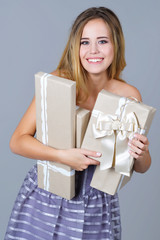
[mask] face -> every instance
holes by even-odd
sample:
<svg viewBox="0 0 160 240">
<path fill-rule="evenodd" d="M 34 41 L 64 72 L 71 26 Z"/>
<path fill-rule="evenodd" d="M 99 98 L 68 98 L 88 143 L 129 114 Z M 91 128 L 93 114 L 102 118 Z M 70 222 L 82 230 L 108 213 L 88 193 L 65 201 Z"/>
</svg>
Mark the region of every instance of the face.
<svg viewBox="0 0 160 240">
<path fill-rule="evenodd" d="M 106 24 L 102 19 L 93 19 L 88 22 L 84 27 L 81 39 L 80 52 L 80 60 L 82 65 L 87 72 L 91 74 L 100 74 L 107 71 L 105 70 L 109 67 L 113 60 L 114 56 L 114 50 L 112 42 L 109 28 Z"/>
</svg>

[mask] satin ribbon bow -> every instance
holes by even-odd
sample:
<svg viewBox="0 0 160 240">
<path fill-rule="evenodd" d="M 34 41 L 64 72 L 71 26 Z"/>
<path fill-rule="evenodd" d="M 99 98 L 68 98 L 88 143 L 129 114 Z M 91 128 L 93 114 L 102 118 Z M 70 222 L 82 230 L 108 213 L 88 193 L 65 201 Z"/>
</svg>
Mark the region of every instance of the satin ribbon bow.
<svg viewBox="0 0 160 240">
<path fill-rule="evenodd" d="M 108 115 L 101 113 L 98 115 L 96 124 L 92 124 L 94 138 L 98 139 L 102 139 L 101 140 L 103 155 L 103 160 L 100 164 L 100 169 L 103 170 L 108 169 L 112 167 L 115 167 L 115 171 L 130 177 L 130 171 L 133 165 L 133 159 L 130 155 L 128 151 L 128 138 L 131 138 L 134 134 L 136 132 L 139 130 L 139 126 L 137 118 L 134 112 L 130 112 L 123 117 L 124 118 L 120 120 L 117 115 Z"/>
</svg>

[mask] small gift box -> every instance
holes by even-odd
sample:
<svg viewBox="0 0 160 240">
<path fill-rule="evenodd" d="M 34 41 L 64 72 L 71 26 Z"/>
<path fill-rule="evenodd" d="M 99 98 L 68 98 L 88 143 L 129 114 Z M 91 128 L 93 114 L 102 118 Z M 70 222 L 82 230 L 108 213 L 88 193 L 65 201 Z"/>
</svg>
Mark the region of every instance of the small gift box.
<svg viewBox="0 0 160 240">
<path fill-rule="evenodd" d="M 147 135 L 149 129 L 156 110 L 153 108 L 142 103 L 136 100 L 118 96 L 109 92 L 102 90 L 99 94 L 92 113 L 86 132 L 82 145 L 82 148 L 84 148 L 97 151 L 102 153 L 102 157 L 99 159 L 100 165 L 96 167 L 91 183 L 91 186 L 112 195 L 116 193 L 118 189 L 122 187 L 129 181 L 132 174 L 132 170 L 134 162 L 133 157 L 129 154 L 128 139 L 133 137 L 134 133 L 138 132 L 141 134 Z"/>
<path fill-rule="evenodd" d="M 76 114 L 76 148 L 80 148 L 82 144 L 83 139 L 86 131 L 87 127 L 90 117 L 90 111 L 79 107 L 77 107 Z"/>
<path fill-rule="evenodd" d="M 66 149 L 75 147 L 75 131 L 76 123 L 75 119 L 76 113 L 76 83 L 73 81 L 48 74 L 46 73 L 40 72 L 35 75 L 35 85 L 36 107 L 36 123 L 37 139 L 44 144 L 57 149 Z M 38 186 L 43 189 L 58 195 L 67 199 L 73 198 L 75 194 L 75 170 L 71 169 L 69 166 L 55 162 L 49 161 L 45 161 L 37 160 L 38 174 Z"/>
</svg>

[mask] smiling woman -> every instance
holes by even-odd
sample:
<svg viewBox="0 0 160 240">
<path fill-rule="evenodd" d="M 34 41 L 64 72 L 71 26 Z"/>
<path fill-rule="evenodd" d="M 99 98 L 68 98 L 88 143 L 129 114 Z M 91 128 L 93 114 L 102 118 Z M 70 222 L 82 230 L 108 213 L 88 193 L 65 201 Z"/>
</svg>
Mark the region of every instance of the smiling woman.
<svg viewBox="0 0 160 240">
<path fill-rule="evenodd" d="M 67 200 L 56 195 L 39 188 L 37 184 L 37 167 L 35 166 L 30 170 L 26 177 L 15 202 L 6 233 L 5 240 L 14 239 L 37 240 L 74 240 L 90 239 L 95 240 L 100 239 L 117 240 L 121 240 L 121 225 L 118 195 L 112 196 L 91 187 L 90 183 L 95 169 L 95 165 L 99 165 L 98 161 L 91 159 L 101 157 L 101 153 L 84 149 L 72 148 L 74 149 L 57 149 L 44 145 L 34 138 L 36 130 L 36 115 L 35 98 L 34 98 L 15 131 L 10 142 L 10 147 L 13 152 L 26 157 L 43 160 L 53 161 L 67 165 L 76 170 L 76 196 L 71 200 Z M 73 25 L 68 42 L 56 71 L 51 74 L 62 76 L 76 81 L 77 91 L 77 105 L 92 111 L 94 105 L 98 94 L 102 89 L 106 89 L 121 96 L 133 96 L 141 101 L 141 96 L 138 90 L 120 79 L 120 74 L 125 66 L 124 49 L 124 40 L 121 26 L 117 17 L 112 11 L 104 7 L 88 9 L 79 15 Z M 129 143 L 131 147 L 131 154 L 136 158 L 134 169 L 138 172 L 146 172 L 150 165 L 150 157 L 148 149 L 148 139 L 144 136 L 137 134 L 133 140 Z"/>
</svg>

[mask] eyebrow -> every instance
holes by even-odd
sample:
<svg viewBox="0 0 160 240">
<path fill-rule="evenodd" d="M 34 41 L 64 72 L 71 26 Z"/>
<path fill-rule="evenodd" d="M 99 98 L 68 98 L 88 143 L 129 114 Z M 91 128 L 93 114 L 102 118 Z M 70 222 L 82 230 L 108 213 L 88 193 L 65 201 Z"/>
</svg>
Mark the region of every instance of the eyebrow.
<svg viewBox="0 0 160 240">
<path fill-rule="evenodd" d="M 101 36 L 96 39 L 99 39 L 104 38 L 109 39 L 109 38 L 105 36 Z M 88 40 L 90 38 L 88 38 L 84 37 L 86 38 L 81 38 L 81 40 Z"/>
</svg>

